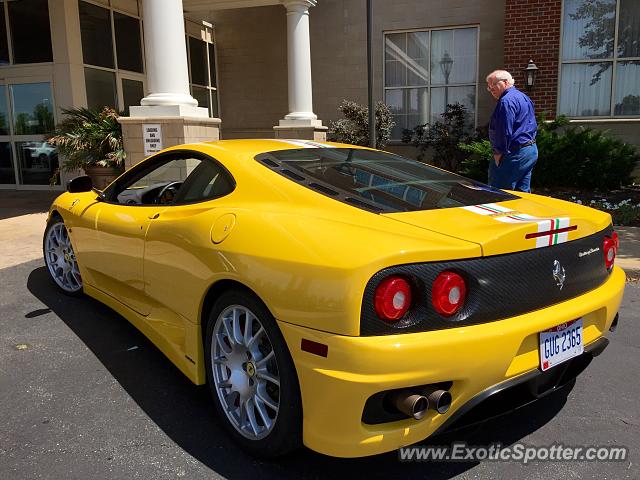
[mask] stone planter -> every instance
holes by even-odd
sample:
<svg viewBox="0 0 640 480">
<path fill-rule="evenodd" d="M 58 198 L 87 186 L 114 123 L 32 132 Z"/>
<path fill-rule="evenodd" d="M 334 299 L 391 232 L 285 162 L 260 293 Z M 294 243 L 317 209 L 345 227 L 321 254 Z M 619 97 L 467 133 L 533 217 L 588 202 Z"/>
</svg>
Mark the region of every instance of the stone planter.
<svg viewBox="0 0 640 480">
<path fill-rule="evenodd" d="M 103 190 L 122 173 L 122 169 L 117 167 L 88 166 L 83 168 L 86 174 L 92 179 L 93 187 L 99 190 Z"/>
</svg>

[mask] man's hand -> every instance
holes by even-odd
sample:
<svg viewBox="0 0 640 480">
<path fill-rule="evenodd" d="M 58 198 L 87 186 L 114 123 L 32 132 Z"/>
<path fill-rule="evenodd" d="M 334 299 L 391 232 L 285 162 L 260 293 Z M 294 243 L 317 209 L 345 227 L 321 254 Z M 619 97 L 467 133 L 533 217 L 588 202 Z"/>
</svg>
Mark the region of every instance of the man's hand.
<svg viewBox="0 0 640 480">
<path fill-rule="evenodd" d="M 500 162 L 502 158 L 502 154 L 498 153 L 494 153 L 494 159 L 496 166 L 499 166 Z"/>
</svg>

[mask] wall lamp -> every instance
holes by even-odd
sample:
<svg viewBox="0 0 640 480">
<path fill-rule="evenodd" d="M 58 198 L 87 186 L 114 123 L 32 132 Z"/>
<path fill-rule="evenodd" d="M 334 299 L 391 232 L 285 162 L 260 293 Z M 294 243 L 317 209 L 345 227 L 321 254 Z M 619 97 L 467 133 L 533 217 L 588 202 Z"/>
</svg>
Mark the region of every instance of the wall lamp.
<svg viewBox="0 0 640 480">
<path fill-rule="evenodd" d="M 524 70 L 525 78 L 525 86 L 527 90 L 532 90 L 535 84 L 536 77 L 538 73 L 539 69 L 535 64 L 531 58 L 528 64 Z"/>
</svg>

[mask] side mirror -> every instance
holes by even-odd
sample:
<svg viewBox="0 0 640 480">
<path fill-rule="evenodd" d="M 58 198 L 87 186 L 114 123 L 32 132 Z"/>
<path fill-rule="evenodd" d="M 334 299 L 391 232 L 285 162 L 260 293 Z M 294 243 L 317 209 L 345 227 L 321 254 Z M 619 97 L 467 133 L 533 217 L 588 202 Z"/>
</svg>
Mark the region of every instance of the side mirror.
<svg viewBox="0 0 640 480">
<path fill-rule="evenodd" d="M 86 175 L 76 177 L 68 181 L 66 187 L 67 191 L 71 193 L 75 193 L 88 192 L 92 190 L 93 186 L 92 181 L 90 177 Z"/>
</svg>

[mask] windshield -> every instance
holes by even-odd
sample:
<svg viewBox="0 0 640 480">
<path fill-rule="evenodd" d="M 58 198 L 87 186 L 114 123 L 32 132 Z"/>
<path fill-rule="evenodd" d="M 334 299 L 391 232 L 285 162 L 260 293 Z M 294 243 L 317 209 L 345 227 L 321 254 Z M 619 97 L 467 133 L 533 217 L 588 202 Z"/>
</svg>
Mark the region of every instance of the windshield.
<svg viewBox="0 0 640 480">
<path fill-rule="evenodd" d="M 256 160 L 289 179 L 325 195 L 370 211 L 386 213 L 425 210 L 466 206 L 510 200 L 518 197 L 479 182 L 398 155 L 372 150 L 341 148 L 303 148 L 275 151 L 257 155 Z"/>
</svg>

